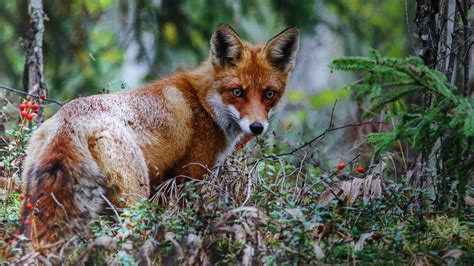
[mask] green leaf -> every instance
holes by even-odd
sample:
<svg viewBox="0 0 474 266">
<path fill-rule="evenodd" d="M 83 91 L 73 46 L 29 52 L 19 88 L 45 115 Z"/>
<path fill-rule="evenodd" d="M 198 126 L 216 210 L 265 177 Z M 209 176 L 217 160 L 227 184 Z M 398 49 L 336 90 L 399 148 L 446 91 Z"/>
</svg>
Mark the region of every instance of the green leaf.
<svg viewBox="0 0 474 266">
<path fill-rule="evenodd" d="M 474 137 L 474 109 L 471 108 L 468 112 L 464 121 L 464 124 L 463 131 L 466 136 Z"/>
<path fill-rule="evenodd" d="M 370 58 L 364 57 L 345 57 L 343 58 L 338 58 L 333 60 L 330 65 L 330 68 L 337 70 L 346 71 L 357 71 L 368 70 L 372 68 L 373 68 L 376 63 L 376 61 Z"/>
<path fill-rule="evenodd" d="M 405 96 L 418 91 L 420 90 L 420 88 L 415 86 L 408 86 L 410 87 L 400 89 L 397 91 L 388 95 L 387 94 L 383 94 L 379 95 L 372 100 L 377 100 L 374 105 L 370 110 L 370 112 L 377 112 L 384 108 L 386 108 L 388 104 L 389 104 L 402 99 Z"/>
<path fill-rule="evenodd" d="M 387 133 L 373 133 L 369 134 L 367 139 L 368 143 L 374 146 L 376 153 L 379 153 L 388 149 L 391 145 L 396 139 L 398 135 L 394 132 L 389 132 Z"/>
</svg>

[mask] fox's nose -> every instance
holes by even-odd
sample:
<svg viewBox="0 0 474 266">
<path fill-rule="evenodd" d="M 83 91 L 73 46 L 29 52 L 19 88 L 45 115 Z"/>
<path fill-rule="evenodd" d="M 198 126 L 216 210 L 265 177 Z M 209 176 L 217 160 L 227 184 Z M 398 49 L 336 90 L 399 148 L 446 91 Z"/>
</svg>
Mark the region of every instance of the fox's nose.
<svg viewBox="0 0 474 266">
<path fill-rule="evenodd" d="M 253 123 L 249 126 L 250 130 L 253 134 L 257 134 L 257 135 L 263 132 L 264 127 L 263 126 L 260 122 L 255 122 Z"/>
</svg>

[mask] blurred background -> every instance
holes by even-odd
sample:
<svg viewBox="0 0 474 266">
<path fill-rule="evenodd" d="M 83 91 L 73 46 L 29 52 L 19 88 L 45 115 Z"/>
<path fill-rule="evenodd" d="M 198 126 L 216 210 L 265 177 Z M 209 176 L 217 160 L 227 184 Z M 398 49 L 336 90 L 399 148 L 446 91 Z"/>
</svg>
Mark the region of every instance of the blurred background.
<svg viewBox="0 0 474 266">
<path fill-rule="evenodd" d="M 227 23 L 234 27 L 244 39 L 254 43 L 263 43 L 287 27 L 297 27 L 302 31 L 302 36 L 296 67 L 289 85 L 286 104 L 275 127 L 276 135 L 286 140 L 284 145 L 296 145 L 319 134 L 327 128 L 332 109 L 337 99 L 333 124 L 337 126 L 363 121 L 363 105 L 350 100 L 352 92 L 342 86 L 357 79 L 344 73 L 332 73 L 328 66 L 333 58 L 349 55 L 367 55 L 370 48 L 378 49 L 385 56 L 400 57 L 415 53 L 409 39 L 416 4 L 398 0 L 323 0 L 307 1 L 273 0 L 252 1 L 248 0 L 207 0 L 195 1 L 153 0 L 116 1 L 108 0 L 87 1 L 81 0 L 47 0 L 43 2 L 46 15 L 44 39 L 44 72 L 49 98 L 65 102 L 80 96 L 131 89 L 164 76 L 176 70 L 193 68 L 208 56 L 210 34 L 218 23 Z M 25 58 L 23 37 L 26 29 L 26 1 L 15 1 L 1 0 L 0 15 L 0 84 L 22 90 L 22 76 Z M 315 154 L 337 161 L 342 161 L 367 148 L 362 133 L 375 130 L 367 126 L 334 132 L 325 139 L 325 144 L 315 147 Z M 3 131 L 15 125 L 18 121 L 17 106 L 21 97 L 1 90 Z M 51 116 L 58 108 L 53 103 L 45 109 L 46 117 Z M 270 134 L 261 141 L 271 141 L 274 137 Z"/>
</svg>

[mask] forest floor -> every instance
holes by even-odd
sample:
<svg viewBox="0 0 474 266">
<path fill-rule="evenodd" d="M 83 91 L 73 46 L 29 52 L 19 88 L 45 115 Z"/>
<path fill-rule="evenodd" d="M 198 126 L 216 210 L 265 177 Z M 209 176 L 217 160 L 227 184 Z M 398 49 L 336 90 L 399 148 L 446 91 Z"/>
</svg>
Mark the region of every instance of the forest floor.
<svg viewBox="0 0 474 266">
<path fill-rule="evenodd" d="M 455 263 L 468 264 L 474 261 L 474 226 L 473 197 L 465 196 L 466 205 L 462 208 L 454 205 L 455 194 L 445 197 L 454 203 L 447 210 L 436 209 L 429 190 L 413 189 L 415 176 L 398 175 L 388 159 L 365 167 L 355 160 L 336 166 L 301 158 L 298 152 L 286 153 L 257 145 L 252 153 L 241 152 L 227 159 L 225 165 L 212 170 L 204 181 L 191 180 L 179 186 L 172 179 L 161 185 L 151 200 L 144 199 L 132 208 L 122 209 L 114 208 L 115 215 L 101 216 L 90 224 L 90 235 L 72 238 L 61 244 L 60 256 L 42 256 L 35 253 L 26 253 L 13 249 L 10 259 L 0 259 L 0 263 L 28 263 L 36 261 L 59 263 L 110 263 L 117 262 L 125 264 L 145 263 L 162 264 L 240 264 L 337 264 L 341 263 L 412 264 L 421 265 Z M 0 251 L 5 248 L 18 223 L 19 210 L 22 204 L 20 192 L 17 188 L 7 195 L 6 186 L 9 177 L 3 177 L 0 193 L 3 197 L 0 210 L 0 234 L 3 240 Z"/>
</svg>

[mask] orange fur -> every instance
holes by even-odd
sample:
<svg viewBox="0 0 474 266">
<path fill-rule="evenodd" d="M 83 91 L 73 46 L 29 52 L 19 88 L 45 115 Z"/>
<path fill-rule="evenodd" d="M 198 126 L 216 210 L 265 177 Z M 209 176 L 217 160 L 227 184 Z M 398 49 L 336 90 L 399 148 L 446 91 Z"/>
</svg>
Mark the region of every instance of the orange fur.
<svg viewBox="0 0 474 266">
<path fill-rule="evenodd" d="M 201 166 L 212 167 L 233 150 L 238 140 L 245 134 L 252 133 L 248 125 L 256 120 L 266 127 L 270 110 L 278 103 L 283 95 L 289 74 L 294 66 L 294 59 L 298 44 L 298 32 L 295 28 L 284 31 L 265 45 L 254 46 L 245 42 L 227 25 L 219 25 L 211 38 L 210 58 L 194 71 L 176 73 L 139 89 L 107 95 L 98 95 L 77 99 L 64 106 L 35 132 L 29 143 L 28 154 L 24 167 L 25 199 L 18 233 L 32 239 L 37 248 L 46 243 L 52 243 L 75 232 L 83 230 L 84 225 L 107 207 L 106 199 L 116 206 L 126 206 L 136 202 L 137 198 L 148 197 L 155 187 L 166 179 L 176 177 L 182 182 L 186 177 L 201 178 L 207 171 Z M 238 97 L 233 94 L 236 87 L 244 93 Z M 26 209 L 27 202 L 33 205 L 32 209 Z M 268 90 L 272 90 L 272 97 L 268 97 Z M 124 204 L 118 198 L 125 198 Z M 24 223 L 28 218 L 30 225 Z"/>
</svg>

